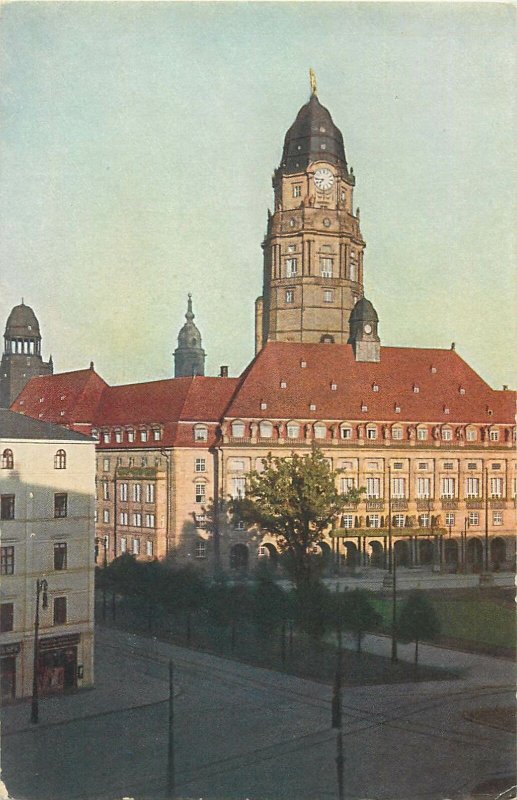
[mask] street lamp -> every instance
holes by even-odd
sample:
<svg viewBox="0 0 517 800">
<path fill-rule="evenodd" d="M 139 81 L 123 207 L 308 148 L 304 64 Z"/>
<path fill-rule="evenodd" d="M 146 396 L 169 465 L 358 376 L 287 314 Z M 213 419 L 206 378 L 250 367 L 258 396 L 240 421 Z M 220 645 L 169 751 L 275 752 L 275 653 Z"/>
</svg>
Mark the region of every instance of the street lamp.
<svg viewBox="0 0 517 800">
<path fill-rule="evenodd" d="M 36 586 L 36 606 L 35 615 L 34 638 L 33 684 L 31 711 L 31 723 L 37 724 L 39 720 L 38 691 L 38 676 L 39 636 L 39 618 L 40 596 L 42 593 L 42 606 L 45 610 L 48 606 L 48 583 L 46 578 L 37 579 Z"/>
<path fill-rule="evenodd" d="M 463 571 L 466 575 L 467 571 L 467 531 L 470 525 L 469 520 L 467 515 L 464 519 L 463 540 L 462 552 L 463 558 L 462 557 L 463 567 Z"/>
</svg>

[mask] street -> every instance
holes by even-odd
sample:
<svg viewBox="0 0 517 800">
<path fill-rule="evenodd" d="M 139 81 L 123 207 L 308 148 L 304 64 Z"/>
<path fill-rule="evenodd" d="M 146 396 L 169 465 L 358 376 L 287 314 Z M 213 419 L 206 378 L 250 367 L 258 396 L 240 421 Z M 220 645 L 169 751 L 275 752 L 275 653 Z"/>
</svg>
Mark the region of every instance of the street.
<svg viewBox="0 0 517 800">
<path fill-rule="evenodd" d="M 40 701 L 40 725 L 30 727 L 28 702 L 3 708 L 2 776 L 11 797 L 17 800 L 112 800 L 164 797 L 167 765 L 168 659 L 172 655 L 175 667 L 175 705 L 176 781 L 178 798 L 280 800 L 337 798 L 335 731 L 330 728 L 332 687 L 105 628 L 97 628 L 96 689 Z M 345 674 L 343 704 L 346 798 L 380 800 L 440 800 L 470 797 L 470 788 L 496 774 L 512 775 L 515 751 L 513 733 L 464 720 L 464 710 L 513 704 L 514 668 L 512 662 L 422 646 L 421 661 L 463 669 L 461 677 L 452 680 L 388 686 L 347 687 Z M 379 637 L 369 637 L 364 647 L 378 650 L 385 646 Z M 411 648 L 401 648 L 401 657 L 410 658 Z"/>
</svg>

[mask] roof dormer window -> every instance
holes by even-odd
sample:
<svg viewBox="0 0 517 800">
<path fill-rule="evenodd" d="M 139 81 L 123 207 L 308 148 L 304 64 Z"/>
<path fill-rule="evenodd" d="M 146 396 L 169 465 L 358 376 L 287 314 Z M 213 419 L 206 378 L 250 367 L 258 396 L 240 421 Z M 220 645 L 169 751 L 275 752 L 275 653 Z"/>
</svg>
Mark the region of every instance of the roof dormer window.
<svg viewBox="0 0 517 800">
<path fill-rule="evenodd" d="M 280 387 L 281 389 L 285 389 L 287 386 L 287 382 L 284 380 L 283 379 L 280 383 Z"/>
<path fill-rule="evenodd" d="M 367 412 L 368 410 L 368 406 L 363 402 L 361 405 L 361 411 L 363 412 Z"/>
<path fill-rule="evenodd" d="M 307 362 L 304 360 L 303 359 L 300 363 L 300 367 L 302 368 L 306 368 L 307 366 Z"/>
<path fill-rule="evenodd" d="M 267 403 L 265 401 L 261 401 L 260 405 L 260 409 L 262 410 L 266 410 L 267 408 Z"/>
<path fill-rule="evenodd" d="M 316 404 L 312 403 L 311 403 L 309 407 L 310 411 L 316 411 Z"/>
<path fill-rule="evenodd" d="M 372 386 L 372 391 L 375 392 L 379 392 L 379 385 L 376 383 L 375 382 Z"/>
<path fill-rule="evenodd" d="M 430 369 L 430 371 L 432 374 L 436 374 L 437 370 L 438 369 L 434 366 L 431 366 Z"/>
<path fill-rule="evenodd" d="M 461 395 L 465 395 L 466 391 L 465 388 L 460 386 L 459 389 L 459 394 Z"/>
<path fill-rule="evenodd" d="M 394 409 L 395 413 L 400 413 L 401 409 L 400 405 L 396 404 L 395 403 Z"/>
<path fill-rule="evenodd" d="M 413 392 L 416 393 L 414 394 L 419 393 L 420 389 L 418 385 L 413 385 Z"/>
<path fill-rule="evenodd" d="M 444 414 L 448 414 L 447 415 L 451 412 L 450 411 L 449 407 L 445 406 L 444 406 L 443 410 Z"/>
<path fill-rule="evenodd" d="M 333 382 L 330 387 L 332 391 L 336 391 L 337 389 L 337 384 Z"/>
</svg>

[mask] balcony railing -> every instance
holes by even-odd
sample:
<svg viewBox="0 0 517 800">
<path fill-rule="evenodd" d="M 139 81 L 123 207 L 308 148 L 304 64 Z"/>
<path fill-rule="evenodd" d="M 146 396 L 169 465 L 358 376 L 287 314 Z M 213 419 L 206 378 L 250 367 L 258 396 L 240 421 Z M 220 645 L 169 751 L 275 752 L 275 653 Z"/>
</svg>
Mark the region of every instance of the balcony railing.
<svg viewBox="0 0 517 800">
<path fill-rule="evenodd" d="M 490 508 L 493 509 L 504 509 L 506 506 L 506 500 L 502 498 L 494 498 L 490 500 Z"/>
<path fill-rule="evenodd" d="M 384 511 L 384 501 L 381 499 L 366 499 L 366 511 Z"/>
<path fill-rule="evenodd" d="M 468 498 L 465 500 L 466 508 L 468 509 L 472 509 L 479 510 L 483 508 L 483 502 L 482 498 Z"/>
<path fill-rule="evenodd" d="M 391 511 L 408 511 L 408 503 L 407 499 L 397 498 L 399 499 L 392 499 L 391 504 Z"/>
<path fill-rule="evenodd" d="M 441 501 L 441 506 L 442 510 L 449 510 L 453 511 L 458 509 L 458 500 L 456 499 L 450 499 L 442 498 Z"/>
<path fill-rule="evenodd" d="M 434 510 L 434 505 L 432 499 L 421 498 L 416 500 L 417 511 L 429 511 Z"/>
</svg>

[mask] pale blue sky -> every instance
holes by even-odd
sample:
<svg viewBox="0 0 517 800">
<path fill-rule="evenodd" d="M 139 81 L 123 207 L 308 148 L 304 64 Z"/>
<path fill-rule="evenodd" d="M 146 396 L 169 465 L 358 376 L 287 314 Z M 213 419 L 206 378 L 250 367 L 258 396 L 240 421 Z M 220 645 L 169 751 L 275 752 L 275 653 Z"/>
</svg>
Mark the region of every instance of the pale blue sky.
<svg viewBox="0 0 517 800">
<path fill-rule="evenodd" d="M 515 277 L 511 267 L 515 172 L 513 168 L 515 62 L 511 59 L 516 27 L 511 5 L 493 4 L 217 3 L 37 3 L 4 4 L 0 29 L 3 73 L 0 202 L 1 229 L 0 324 L 23 295 L 41 320 L 45 355 L 52 351 L 57 371 L 82 368 L 91 360 L 110 383 L 168 377 L 190 290 L 211 373 L 224 363 L 237 375 L 253 355 L 253 301 L 261 292 L 262 262 L 261 243 L 272 198 L 271 173 L 279 163 L 284 134 L 309 94 L 308 67 L 316 69 L 320 98 L 344 134 L 347 156 L 357 178 L 355 197 L 366 242 L 365 290 L 379 312 L 381 341 L 389 345 L 447 347 L 455 340 L 458 352 L 493 385 L 512 383 L 515 333 Z"/>
</svg>

